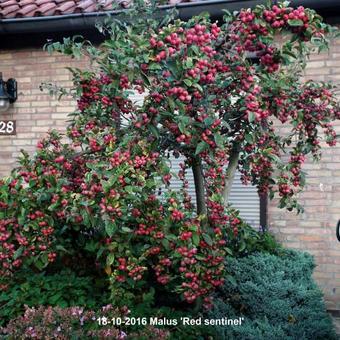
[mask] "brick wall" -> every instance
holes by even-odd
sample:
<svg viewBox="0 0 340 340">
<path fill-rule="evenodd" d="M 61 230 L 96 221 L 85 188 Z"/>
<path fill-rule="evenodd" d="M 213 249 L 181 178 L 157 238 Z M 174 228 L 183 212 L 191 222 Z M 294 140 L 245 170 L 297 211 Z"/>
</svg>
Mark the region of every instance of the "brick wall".
<svg viewBox="0 0 340 340">
<path fill-rule="evenodd" d="M 336 225 L 340 217 L 340 143 L 335 147 L 329 147 L 324 144 L 323 155 L 321 162 L 316 164 L 309 160 L 304 168 L 308 172 L 307 185 L 299 200 L 306 210 L 302 215 L 296 216 L 296 214 L 275 208 L 277 202 L 273 201 L 268 208 L 269 229 L 276 234 L 277 238 L 288 247 L 307 251 L 315 256 L 317 266 L 314 275 L 315 279 L 324 292 L 327 307 L 331 310 L 340 310 L 340 244 L 336 238 L 335 231 Z M 311 79 L 319 81 L 332 81 L 336 84 L 340 84 L 340 43 L 334 43 L 328 53 L 312 55 L 306 71 L 306 79 Z M 336 131 L 340 136 L 340 121 L 336 125 Z"/>
<path fill-rule="evenodd" d="M 307 181 L 308 185 L 300 200 L 305 207 L 305 214 L 298 216 L 275 208 L 275 201 L 269 205 L 269 227 L 286 246 L 308 251 L 316 257 L 317 267 L 315 273 L 315 278 L 324 291 L 328 308 L 340 310 L 340 244 L 335 237 L 335 226 L 340 216 L 340 147 L 326 148 L 320 164 L 307 163 L 305 167 L 309 174 Z M 79 62 L 60 55 L 51 56 L 42 51 L 34 49 L 28 49 L 17 51 L 0 51 L 0 69 L 5 79 L 13 76 L 19 83 L 18 100 L 8 112 L 0 114 L 3 120 L 12 119 L 17 121 L 17 136 L 0 136 L 0 177 L 8 174 L 15 164 L 15 160 L 21 150 L 34 151 L 37 140 L 51 128 L 64 129 L 67 114 L 73 111 L 74 103 L 70 98 L 60 101 L 39 90 L 39 85 L 43 82 L 52 82 L 64 87 L 71 86 L 71 77 L 69 71 L 64 68 L 68 66 L 81 66 Z M 340 44 L 332 46 L 330 53 L 312 56 L 307 72 L 307 77 L 317 80 L 331 80 L 340 83 Z M 340 123 L 337 131 L 340 135 Z"/>
<path fill-rule="evenodd" d="M 16 51 L 0 51 L 0 70 L 3 74 L 3 79 L 14 78 L 18 81 L 18 99 L 6 113 L 0 112 L 0 120 L 16 120 L 17 124 L 17 136 L 0 136 L 0 177 L 8 174 L 10 170 L 15 164 L 16 159 L 19 154 L 21 149 L 28 151 L 34 151 L 38 138 L 52 128 L 63 130 L 65 126 L 66 115 L 74 110 L 74 104 L 70 98 L 65 98 L 60 101 L 50 96 L 46 91 L 41 92 L 39 87 L 42 82 L 51 82 L 63 87 L 68 87 L 72 84 L 70 72 L 64 68 L 70 66 L 75 66 L 79 67 L 80 63 L 67 57 L 59 55 L 51 55 L 39 49 L 27 49 Z"/>
</svg>

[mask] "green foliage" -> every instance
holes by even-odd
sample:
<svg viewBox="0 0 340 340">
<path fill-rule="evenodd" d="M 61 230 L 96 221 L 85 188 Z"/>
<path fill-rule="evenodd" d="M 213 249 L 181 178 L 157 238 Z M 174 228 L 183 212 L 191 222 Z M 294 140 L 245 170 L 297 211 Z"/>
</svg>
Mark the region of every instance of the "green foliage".
<svg viewBox="0 0 340 340">
<path fill-rule="evenodd" d="M 235 257 L 241 257 L 246 256 L 255 252 L 268 253 L 278 255 L 282 254 L 284 250 L 282 246 L 269 231 L 258 231 L 249 225 L 244 223 L 239 229 L 237 236 L 231 236 L 228 243 L 228 246 L 231 251 L 231 255 Z"/>
<path fill-rule="evenodd" d="M 80 277 L 70 270 L 63 270 L 55 274 L 48 274 L 44 272 L 37 273 L 27 270 L 23 270 L 15 275 L 6 290 L 0 291 L 0 326 L 23 313 L 25 309 L 25 305 L 32 307 L 39 305 L 48 306 L 58 306 L 62 307 L 81 306 L 89 308 L 95 308 L 108 303 L 108 292 L 104 282 L 99 281 L 87 276 Z"/>
<path fill-rule="evenodd" d="M 315 265 L 312 258 L 309 254 L 295 251 L 286 251 L 284 255 L 280 256 L 258 253 L 239 259 L 229 259 L 228 263 L 229 273 L 234 277 L 235 283 L 227 282 L 216 299 L 213 310 L 209 314 L 210 318 L 221 318 L 226 316 L 230 318 L 244 316 L 244 323 L 240 326 L 218 328 L 218 339 L 263 340 L 272 339 L 281 340 L 310 339 L 317 340 L 336 339 L 330 318 L 326 312 L 321 292 L 313 280 L 311 275 Z"/>
</svg>

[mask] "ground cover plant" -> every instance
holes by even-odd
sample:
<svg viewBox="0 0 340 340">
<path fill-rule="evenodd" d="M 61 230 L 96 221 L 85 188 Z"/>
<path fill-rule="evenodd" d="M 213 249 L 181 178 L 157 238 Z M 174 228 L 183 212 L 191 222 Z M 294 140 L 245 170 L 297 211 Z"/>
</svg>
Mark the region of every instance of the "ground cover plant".
<svg viewBox="0 0 340 340">
<path fill-rule="evenodd" d="M 109 293 L 107 287 L 107 282 L 101 282 L 94 276 L 80 276 L 78 272 L 77 274 L 69 269 L 64 270 L 62 269 L 53 273 L 39 272 L 37 273 L 31 270 L 23 270 L 17 273 L 14 280 L 11 281 L 7 289 L 0 292 L 0 326 L 4 326 L 9 320 L 18 316 L 24 313 L 26 307 L 34 307 L 39 305 L 48 306 L 71 307 L 76 306 L 91 309 L 98 309 L 108 303 Z"/>
<path fill-rule="evenodd" d="M 19 166 L 7 177 L 0 181 L 0 245 L 1 289 L 10 289 L 10 282 L 27 268 L 52 273 L 66 267 L 81 275 L 106 279 L 110 295 L 109 301 L 116 307 L 137 306 L 152 298 L 154 306 L 197 312 L 212 305 L 211 296 L 228 279 L 226 260 L 227 255 L 243 254 L 261 243 L 249 237 L 252 233 L 237 211 L 228 202 L 230 188 L 236 169 L 241 172 L 243 183 L 257 185 L 260 195 L 280 196 L 280 207 L 301 211 L 296 196 L 304 187 L 303 163 L 309 154 L 316 160 L 320 157 L 320 142 L 323 137 L 330 146 L 336 144 L 332 122 L 340 117 L 340 110 L 331 84 L 302 81 L 303 70 L 310 53 L 316 48 L 323 51 L 336 30 L 323 22 L 314 11 L 301 7 L 294 9 L 283 3 L 269 7 L 261 6 L 235 14 L 226 13 L 223 23 L 213 23 L 207 15 L 196 16 L 184 23 L 168 15 L 159 20 L 150 16 L 147 7 L 128 10 L 121 16 L 100 27 L 106 39 L 98 48 L 78 37 L 65 39 L 62 43 L 51 43 L 45 48 L 76 57 L 86 56 L 93 62 L 87 70 L 72 69 L 74 87 L 70 92 L 77 100 L 77 110 L 71 114 L 66 137 L 53 130 L 37 144 L 37 151 L 32 157 L 23 151 Z M 183 156 L 185 160 L 178 175 L 171 172 L 169 153 Z M 193 170 L 195 185 L 196 205 L 189 194 L 186 174 Z M 289 135 L 281 136 L 274 122 L 292 127 Z M 171 181 L 176 177 L 183 182 L 182 191 L 171 190 Z M 142 103 L 135 103 L 130 97 L 135 92 L 145 95 Z M 270 248 L 270 237 L 264 244 L 266 249 Z M 65 95 L 65 89 L 56 90 Z"/>
</svg>

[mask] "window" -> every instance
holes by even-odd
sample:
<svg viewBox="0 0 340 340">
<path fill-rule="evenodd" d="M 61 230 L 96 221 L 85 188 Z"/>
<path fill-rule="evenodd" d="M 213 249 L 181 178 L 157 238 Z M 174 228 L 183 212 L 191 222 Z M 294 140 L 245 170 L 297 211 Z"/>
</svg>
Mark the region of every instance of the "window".
<svg viewBox="0 0 340 340">
<path fill-rule="evenodd" d="M 236 209 L 240 210 L 240 216 L 247 222 L 252 226 L 258 228 L 260 225 L 260 199 L 257 192 L 257 188 L 253 186 L 249 185 L 247 186 L 243 185 L 240 179 L 240 173 L 236 172 L 234 180 L 230 194 L 230 202 Z M 189 183 L 189 193 L 192 198 L 192 202 L 195 203 L 195 192 L 194 181 L 192 171 L 188 168 L 186 177 Z M 172 172 L 177 173 L 181 169 L 179 164 L 184 162 L 184 158 L 180 157 L 176 159 L 175 157 L 170 157 Z M 171 188 L 175 190 L 180 190 L 182 185 L 182 181 L 172 178 L 171 183 Z"/>
</svg>

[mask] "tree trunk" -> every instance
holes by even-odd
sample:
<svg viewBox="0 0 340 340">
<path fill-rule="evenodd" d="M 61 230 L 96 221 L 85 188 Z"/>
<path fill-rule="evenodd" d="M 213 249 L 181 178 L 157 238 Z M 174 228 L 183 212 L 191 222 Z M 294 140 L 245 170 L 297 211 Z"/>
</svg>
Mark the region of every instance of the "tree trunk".
<svg viewBox="0 0 340 340">
<path fill-rule="evenodd" d="M 204 179 L 202 169 L 201 161 L 199 157 L 196 157 L 193 161 L 192 168 L 194 180 L 196 196 L 197 212 L 198 215 L 206 215 L 207 213 L 207 209 L 206 207 L 205 196 Z"/>
<path fill-rule="evenodd" d="M 237 168 L 239 156 L 239 151 L 233 150 L 230 156 L 228 167 L 225 174 L 224 189 L 223 193 L 224 205 L 227 205 L 229 201 L 229 197 L 232 185 L 235 175 Z"/>
</svg>

